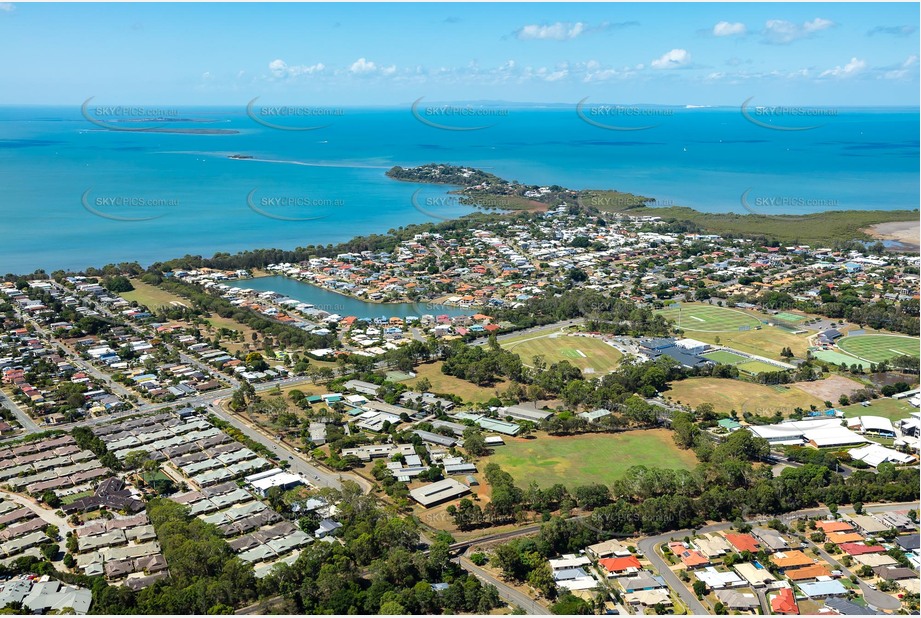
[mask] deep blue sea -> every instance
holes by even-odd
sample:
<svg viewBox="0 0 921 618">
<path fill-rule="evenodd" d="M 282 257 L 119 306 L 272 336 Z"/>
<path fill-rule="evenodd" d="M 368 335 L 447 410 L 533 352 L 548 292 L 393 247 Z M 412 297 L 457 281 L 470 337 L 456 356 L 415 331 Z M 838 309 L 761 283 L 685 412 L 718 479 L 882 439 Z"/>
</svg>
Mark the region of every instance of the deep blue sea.
<svg viewBox="0 0 921 618">
<path fill-rule="evenodd" d="M 383 175 L 390 166 L 443 162 L 481 167 L 503 177 L 529 183 L 628 191 L 705 211 L 745 213 L 747 207 L 767 214 L 800 213 L 838 209 L 917 209 L 919 204 L 919 109 L 848 109 L 814 121 L 793 118 L 776 120 L 780 126 L 821 125 L 805 132 L 766 129 L 746 120 L 737 108 L 677 109 L 648 121 L 631 118 L 616 120 L 618 126 L 657 125 L 642 131 L 604 130 L 581 120 L 573 108 L 510 108 L 506 115 L 489 119 L 490 127 L 473 131 L 447 131 L 419 122 L 407 108 L 337 110 L 342 114 L 320 118 L 272 118 L 280 126 L 328 125 L 313 131 L 290 131 L 262 126 L 246 115 L 245 107 L 185 108 L 170 122 L 112 124 L 118 128 L 217 129 L 236 131 L 232 134 L 197 134 L 107 130 L 88 121 L 78 107 L 0 107 L 0 273 L 87 267 L 122 261 L 150 262 L 190 254 L 205 255 L 264 247 L 289 248 L 342 241 L 358 235 L 470 212 L 445 198 L 448 188 L 396 182 Z M 475 121 L 458 117 L 437 122 L 463 128 Z M 232 160 L 230 155 L 243 155 L 254 159 Z"/>
</svg>

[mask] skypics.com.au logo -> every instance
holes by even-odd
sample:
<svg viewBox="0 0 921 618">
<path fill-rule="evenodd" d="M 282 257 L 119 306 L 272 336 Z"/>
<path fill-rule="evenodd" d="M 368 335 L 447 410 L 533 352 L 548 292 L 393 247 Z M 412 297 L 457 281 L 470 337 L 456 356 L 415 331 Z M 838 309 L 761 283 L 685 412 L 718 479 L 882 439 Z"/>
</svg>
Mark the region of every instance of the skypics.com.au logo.
<svg viewBox="0 0 921 618">
<path fill-rule="evenodd" d="M 81 204 L 86 211 L 98 217 L 114 221 L 125 222 L 138 222 L 149 221 L 163 217 L 170 211 L 181 206 L 178 198 L 155 196 L 120 194 L 113 193 L 93 195 L 93 187 L 85 191 L 81 197 Z"/>
<path fill-rule="evenodd" d="M 344 109 L 331 107 L 287 105 L 273 106 L 268 105 L 255 106 L 260 97 L 256 97 L 249 102 L 246 107 L 246 115 L 257 124 L 274 130 L 296 132 L 313 131 L 329 127 L 333 123 L 315 124 L 318 119 L 342 118 L 345 114 Z M 297 124 L 306 120 L 307 124 Z"/>
<path fill-rule="evenodd" d="M 752 106 L 751 102 L 755 97 L 750 97 L 741 104 L 741 115 L 749 122 L 759 127 L 772 130 L 794 132 L 815 130 L 821 127 L 826 123 L 815 124 L 815 119 L 826 118 L 834 118 L 838 116 L 838 110 L 834 108 L 794 106 Z"/>
<path fill-rule="evenodd" d="M 839 209 L 841 204 L 837 199 L 829 198 L 820 198 L 798 195 L 787 195 L 760 193 L 754 192 L 754 188 L 748 188 L 740 195 L 740 203 L 744 210 L 751 214 L 766 217 L 778 217 L 790 222 L 805 219 L 804 215 Z"/>
<path fill-rule="evenodd" d="M 411 113 L 416 120 L 427 126 L 446 131 L 464 132 L 484 130 L 495 126 L 495 122 L 488 124 L 480 124 L 485 120 L 509 117 L 509 112 L 507 108 L 467 105 L 460 106 L 443 104 L 426 106 L 421 103 L 425 97 L 421 97 L 411 104 Z"/>
<path fill-rule="evenodd" d="M 131 132 L 143 132 L 159 128 L 164 122 L 180 120 L 180 111 L 175 108 L 113 105 L 109 106 L 90 106 L 91 101 L 96 97 L 90 97 L 84 101 L 81 107 L 81 114 L 85 120 L 96 126 L 110 131 Z"/>
<path fill-rule="evenodd" d="M 612 131 L 623 131 L 627 132 L 648 130 L 656 128 L 660 124 L 646 124 L 650 118 L 670 117 L 674 115 L 674 110 L 667 108 L 662 108 L 635 106 L 609 105 L 605 104 L 595 105 L 586 105 L 589 97 L 585 97 L 576 104 L 576 112 L 579 118 L 584 122 L 594 127 Z M 645 124 L 636 125 L 630 123 L 641 119 Z"/>
<path fill-rule="evenodd" d="M 480 196 L 468 198 L 450 195 L 444 196 L 421 197 L 422 189 L 418 189 L 412 194 L 411 202 L 414 209 L 430 218 L 444 221 L 458 218 L 474 212 L 478 209 L 488 209 L 509 210 L 514 208 L 512 201 L 506 196 Z"/>
<path fill-rule="evenodd" d="M 342 209 L 345 205 L 345 201 L 337 198 L 306 195 L 290 195 L 270 194 L 262 195 L 258 194 L 259 189 L 253 189 L 247 194 L 246 203 L 249 209 L 260 216 L 279 221 L 294 222 L 301 222 L 314 221 L 328 217 L 334 209 Z"/>
</svg>

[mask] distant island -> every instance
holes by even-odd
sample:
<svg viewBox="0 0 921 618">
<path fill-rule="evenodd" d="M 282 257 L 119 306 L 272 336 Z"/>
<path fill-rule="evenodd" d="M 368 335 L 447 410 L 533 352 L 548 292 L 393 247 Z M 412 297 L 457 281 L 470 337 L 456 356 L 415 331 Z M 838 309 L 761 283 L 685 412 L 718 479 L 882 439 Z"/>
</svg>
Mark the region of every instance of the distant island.
<svg viewBox="0 0 921 618">
<path fill-rule="evenodd" d="M 838 241 L 856 241 L 884 240 L 897 241 L 890 249 L 917 252 L 919 210 L 841 210 L 820 212 L 804 215 L 771 215 L 724 213 L 708 213 L 681 206 L 658 206 L 655 198 L 612 190 L 574 190 L 557 185 L 539 186 L 510 181 L 473 167 L 438 163 L 407 168 L 396 166 L 386 172 L 386 176 L 399 181 L 448 185 L 459 187 L 451 192 L 461 203 L 489 210 L 512 211 L 520 210 L 539 211 L 566 205 L 580 208 L 587 213 L 608 213 L 636 217 L 655 217 L 670 223 L 683 224 L 687 230 L 739 237 L 768 238 L 787 243 L 797 242 L 818 245 L 828 244 Z M 901 231 L 899 239 L 894 238 L 890 231 L 893 225 Z"/>
</svg>

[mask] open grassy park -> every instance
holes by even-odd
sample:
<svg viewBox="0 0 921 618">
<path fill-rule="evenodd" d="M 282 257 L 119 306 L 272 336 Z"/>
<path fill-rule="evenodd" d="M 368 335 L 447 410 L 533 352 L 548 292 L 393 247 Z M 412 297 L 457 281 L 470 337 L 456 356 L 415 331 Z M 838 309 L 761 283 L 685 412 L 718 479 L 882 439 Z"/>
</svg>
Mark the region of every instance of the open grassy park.
<svg viewBox="0 0 921 618">
<path fill-rule="evenodd" d="M 137 279 L 132 279 L 131 283 L 135 289 L 133 291 L 120 293 L 121 297 L 130 302 L 137 302 L 153 310 L 163 306 L 174 305 L 178 303 L 186 306 L 190 306 L 190 302 L 184 298 L 143 282 Z"/>
<path fill-rule="evenodd" d="M 919 357 L 919 338 L 897 335 L 865 334 L 846 337 L 838 341 L 837 345 L 843 351 L 863 360 L 875 363 L 889 360 L 901 355 Z"/>
<path fill-rule="evenodd" d="M 748 412 L 769 416 L 778 410 L 785 414 L 792 413 L 797 406 L 807 410 L 811 404 L 823 409 L 823 400 L 809 394 L 795 387 L 782 386 L 769 386 L 736 380 L 715 378 L 691 378 L 673 382 L 670 389 L 663 394 L 673 401 L 695 407 L 706 402 L 712 403 L 717 412 L 729 413 L 733 410 L 739 413 Z"/>
<path fill-rule="evenodd" d="M 519 355 L 525 365 L 532 365 L 534 356 L 542 356 L 549 365 L 565 360 L 587 373 L 605 374 L 616 368 L 622 355 L 617 349 L 597 338 L 565 334 L 554 328 L 525 334 L 517 337 L 505 339 L 500 342 L 502 347 Z"/>
<path fill-rule="evenodd" d="M 488 462 L 495 462 L 514 477 L 517 486 L 526 487 L 533 481 L 543 488 L 560 482 L 570 488 L 591 483 L 610 483 L 622 477 L 630 466 L 641 465 L 677 469 L 691 469 L 698 463 L 693 452 L 679 449 L 675 444 L 670 431 L 658 429 L 632 431 L 614 434 L 588 434 L 573 436 L 554 437 L 540 432 L 532 439 L 505 437 L 505 446 L 496 447 Z"/>
</svg>

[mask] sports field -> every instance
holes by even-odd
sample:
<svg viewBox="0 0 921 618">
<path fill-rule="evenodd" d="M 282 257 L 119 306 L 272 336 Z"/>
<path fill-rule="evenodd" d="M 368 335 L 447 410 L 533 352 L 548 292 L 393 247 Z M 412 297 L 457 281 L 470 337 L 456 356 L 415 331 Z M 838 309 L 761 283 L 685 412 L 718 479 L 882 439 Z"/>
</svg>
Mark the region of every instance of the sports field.
<svg viewBox="0 0 921 618">
<path fill-rule="evenodd" d="M 747 360 L 746 357 L 728 351 L 719 350 L 700 355 L 719 364 L 734 365 Z"/>
<path fill-rule="evenodd" d="M 748 412 L 769 416 L 779 409 L 785 415 L 793 412 L 794 408 L 799 407 L 809 409 L 810 405 L 823 406 L 822 400 L 799 389 L 782 386 L 769 386 L 736 380 L 705 377 L 701 378 L 690 378 L 673 382 L 670 389 L 663 394 L 670 400 L 695 407 L 705 402 L 711 403 L 717 412 L 728 413 L 734 410 L 739 413 Z"/>
<path fill-rule="evenodd" d="M 822 361 L 837 365 L 844 363 L 849 367 L 855 364 L 865 369 L 870 367 L 871 362 L 862 361 L 853 356 L 839 352 L 827 350 L 818 350 L 811 353 L 816 358 Z"/>
<path fill-rule="evenodd" d="M 863 406 L 859 404 L 854 404 L 840 408 L 846 418 L 868 415 L 882 416 L 892 421 L 908 418 L 911 413 L 917 410 L 905 399 L 898 400 L 890 398 L 881 398 L 870 401 L 870 406 Z"/>
<path fill-rule="evenodd" d="M 801 315 L 785 312 L 781 312 L 774 315 L 776 319 L 792 323 L 797 323 L 806 320 L 808 316 Z"/>
<path fill-rule="evenodd" d="M 698 461 L 692 451 L 679 449 L 675 444 L 670 431 L 657 429 L 608 434 L 590 434 L 556 437 L 539 432 L 534 439 L 505 438 L 506 444 L 495 449 L 487 461 L 496 463 L 513 476 L 516 485 L 525 488 L 533 481 L 543 488 L 559 483 L 571 488 L 592 483 L 610 483 L 622 477 L 630 466 L 641 465 L 679 469 L 692 469 Z"/>
<path fill-rule="evenodd" d="M 757 360 L 745 362 L 736 365 L 740 372 L 751 374 L 758 374 L 768 372 L 782 371 L 782 368 Z"/>
<path fill-rule="evenodd" d="M 903 355 L 919 357 L 919 338 L 897 335 L 889 335 L 871 334 L 865 335 L 849 336 L 839 340 L 837 344 L 840 349 L 859 358 L 870 362 L 877 363 Z"/>
<path fill-rule="evenodd" d="M 786 360 L 780 354 L 784 347 L 789 347 L 794 355 L 801 358 L 805 357 L 808 346 L 808 341 L 805 335 L 795 335 L 787 330 L 764 325 L 764 328 L 745 331 L 714 333 L 694 332 L 693 338 L 709 343 L 733 348 L 742 352 L 771 358 L 777 360 Z"/>
<path fill-rule="evenodd" d="M 555 330 L 546 330 L 500 341 L 502 347 L 517 354 L 525 365 L 532 366 L 534 356 L 542 356 L 549 365 L 565 360 L 587 373 L 605 374 L 616 368 L 622 355 L 617 349 L 597 338 L 568 335 Z"/>
<path fill-rule="evenodd" d="M 700 332 L 725 332 L 738 331 L 740 327 L 746 326 L 753 328 L 761 325 L 761 321 L 756 317 L 741 311 L 707 304 L 695 303 L 682 303 L 680 307 L 668 306 L 657 312 L 678 324 L 680 319 L 680 326 L 682 330 Z"/>
</svg>

